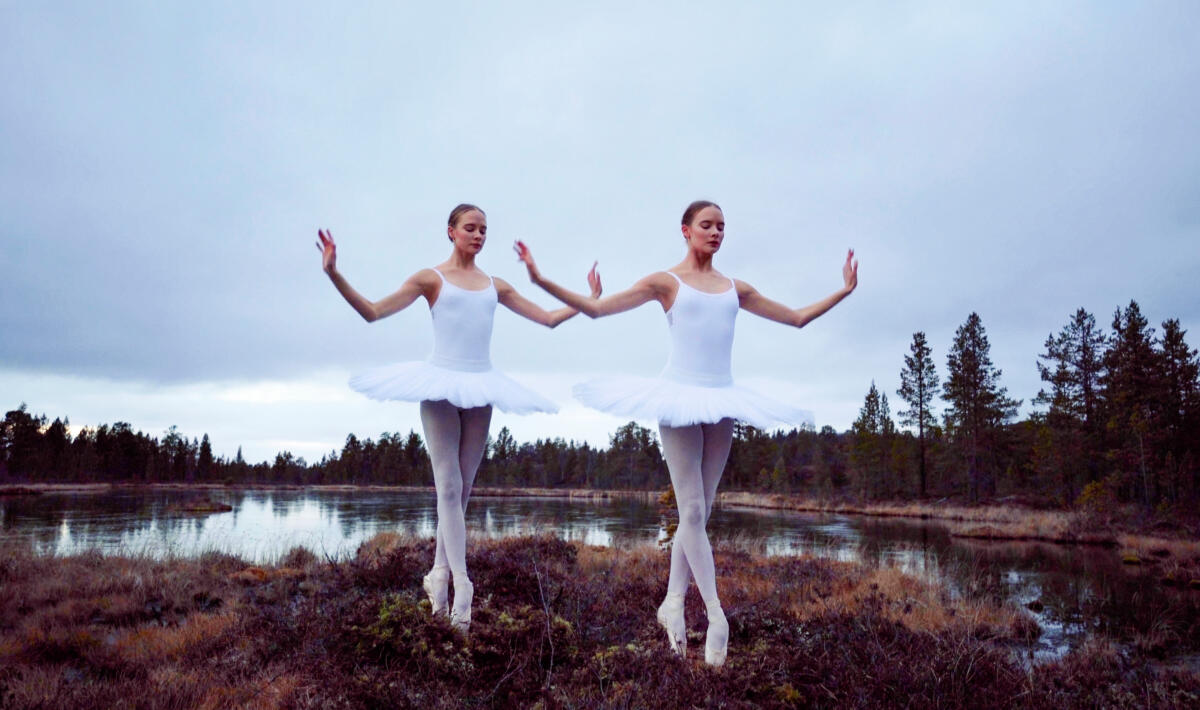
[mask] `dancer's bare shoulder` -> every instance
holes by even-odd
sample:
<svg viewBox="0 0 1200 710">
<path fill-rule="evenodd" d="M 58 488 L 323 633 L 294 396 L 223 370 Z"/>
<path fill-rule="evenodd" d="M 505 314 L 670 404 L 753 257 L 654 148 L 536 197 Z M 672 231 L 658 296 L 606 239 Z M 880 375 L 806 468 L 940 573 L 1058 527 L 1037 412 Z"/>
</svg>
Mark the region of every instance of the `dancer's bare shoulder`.
<svg viewBox="0 0 1200 710">
<path fill-rule="evenodd" d="M 712 294 L 721 293 L 729 290 L 732 279 L 720 272 L 714 269 L 701 270 L 689 268 L 685 263 L 668 270 L 689 287 L 699 291 Z M 672 289 L 675 283 L 672 278 Z"/>
<path fill-rule="evenodd" d="M 491 279 L 487 274 L 477 267 L 464 268 L 447 261 L 428 270 L 434 279 L 440 282 L 436 272 L 440 272 L 442 278 L 453 285 L 468 290 L 480 290 L 487 289 L 492 283 Z"/>
</svg>

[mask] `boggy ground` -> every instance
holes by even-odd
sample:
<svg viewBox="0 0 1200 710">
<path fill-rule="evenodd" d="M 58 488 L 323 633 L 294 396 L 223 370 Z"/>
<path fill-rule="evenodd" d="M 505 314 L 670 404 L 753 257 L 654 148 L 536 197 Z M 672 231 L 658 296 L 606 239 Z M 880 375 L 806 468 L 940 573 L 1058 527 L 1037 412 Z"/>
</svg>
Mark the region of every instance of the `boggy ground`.
<svg viewBox="0 0 1200 710">
<path fill-rule="evenodd" d="M 1038 633 L 1023 611 L 960 600 L 898 572 L 810 558 L 763 558 L 733 549 L 718 549 L 720 589 L 731 626 L 729 661 L 720 671 L 703 665 L 703 609 L 694 591 L 688 597 L 689 657 L 680 660 L 669 653 L 653 612 L 665 589 L 666 553 L 652 547 L 624 550 L 588 547 L 547 537 L 472 542 L 469 562 L 476 588 L 474 620 L 468 637 L 453 632 L 444 618 L 431 618 L 419 585 L 432 553 L 431 543 L 381 535 L 364 546 L 353 560 L 332 563 L 297 549 L 271 567 L 254 567 L 225 554 L 166 561 L 89 554 L 66 558 L 41 557 L 10 543 L 0 554 L 0 707 L 91 708 L 616 707 L 1195 707 L 1200 700 L 1200 677 L 1189 672 L 1157 669 L 1146 659 L 1099 639 L 1055 663 L 1028 669 L 1008 649 Z"/>
</svg>

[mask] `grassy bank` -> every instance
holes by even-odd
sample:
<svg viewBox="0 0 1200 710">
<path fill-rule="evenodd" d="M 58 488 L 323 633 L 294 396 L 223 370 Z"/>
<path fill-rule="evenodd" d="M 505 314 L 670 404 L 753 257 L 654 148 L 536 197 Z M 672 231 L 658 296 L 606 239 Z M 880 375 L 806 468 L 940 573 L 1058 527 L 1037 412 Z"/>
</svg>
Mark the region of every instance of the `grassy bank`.
<svg viewBox="0 0 1200 710">
<path fill-rule="evenodd" d="M 1200 694 L 1200 677 L 1185 672 L 1156 669 L 1148 660 L 1098 639 L 1057 662 L 1028 670 L 1013 651 L 1038 632 L 1023 610 L 960 599 L 897 572 L 809 558 L 766 558 L 731 549 L 717 550 L 721 593 L 731 626 L 730 661 L 719 671 L 702 665 L 704 614 L 694 591 L 688 598 L 689 658 L 672 657 L 654 620 L 654 606 L 664 593 L 667 554 L 653 547 L 625 550 L 589 547 L 548 538 L 472 541 L 469 562 L 477 593 L 471 635 L 458 636 L 442 618 L 431 618 L 418 590 L 432 552 L 430 543 L 383 535 L 371 540 L 349 562 L 329 563 L 297 549 L 270 567 L 256 567 L 224 554 L 168 561 L 88 555 L 47 559 L 9 543 L 0 559 L 0 707 L 138 707 L 672 707 L 716 705 L 732 707 L 996 707 L 1193 706 Z"/>
<path fill-rule="evenodd" d="M 991 504 L 965 505 L 944 501 L 904 501 L 858 502 L 750 492 L 731 491 L 718 493 L 719 504 L 830 514 L 858 515 L 935 520 L 948 523 L 953 534 L 962 537 L 1082 544 L 1148 546 L 1164 542 L 1181 543 L 1194 542 L 1188 551 L 1200 553 L 1200 531 L 1195 524 L 1171 523 L 1141 514 L 1133 506 L 1101 516 L 1082 510 L 1038 509 L 1016 504 Z"/>
</svg>

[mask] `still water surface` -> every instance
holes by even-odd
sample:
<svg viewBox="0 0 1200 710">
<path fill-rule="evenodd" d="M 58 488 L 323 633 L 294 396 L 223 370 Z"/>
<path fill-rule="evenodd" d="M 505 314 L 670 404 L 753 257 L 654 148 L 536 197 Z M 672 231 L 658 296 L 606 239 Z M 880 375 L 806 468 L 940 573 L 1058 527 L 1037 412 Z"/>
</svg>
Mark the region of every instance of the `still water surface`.
<svg viewBox="0 0 1200 710">
<path fill-rule="evenodd" d="M 1196 593 L 1164 588 L 1151 572 L 1125 569 L 1114 550 L 1030 543 L 980 543 L 951 538 L 943 525 L 933 522 L 725 507 L 716 509 L 708 526 L 714 542 L 725 540 L 771 555 L 805 554 L 895 568 L 948 585 L 954 594 L 990 596 L 1022 605 L 1037 600 L 1045 607 L 1035 615 L 1044 632 L 1031 654 L 1040 658 L 1057 656 L 1093 630 L 1145 629 L 1181 613 L 1197 613 Z M 431 538 L 437 517 L 432 494 L 392 491 L 213 491 L 210 498 L 233 506 L 232 512 L 201 515 L 170 512 L 169 507 L 196 496 L 192 491 L 136 489 L 102 493 L 62 493 L 0 500 L 0 527 L 10 537 L 28 539 L 41 553 L 68 554 L 93 549 L 108 553 L 191 556 L 215 549 L 258 562 L 270 562 L 299 544 L 321 555 L 344 557 L 377 533 L 389 531 Z M 545 533 L 594 545 L 629 546 L 651 543 L 664 537 L 658 506 L 642 501 L 576 501 L 528 498 L 475 498 L 466 512 L 469 532 L 494 538 Z"/>
</svg>

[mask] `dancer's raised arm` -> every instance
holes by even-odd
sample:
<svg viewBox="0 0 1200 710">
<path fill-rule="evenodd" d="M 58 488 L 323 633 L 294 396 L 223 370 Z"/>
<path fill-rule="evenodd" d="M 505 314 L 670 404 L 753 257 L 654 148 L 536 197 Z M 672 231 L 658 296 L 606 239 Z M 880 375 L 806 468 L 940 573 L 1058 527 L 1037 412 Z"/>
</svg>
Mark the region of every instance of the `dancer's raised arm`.
<svg viewBox="0 0 1200 710">
<path fill-rule="evenodd" d="M 329 230 L 319 230 L 318 250 L 322 252 L 322 266 L 324 271 L 347 302 L 369 323 L 393 314 L 409 306 L 420 296 L 428 298 L 435 294 L 441 282 L 432 270 L 424 269 L 409 277 L 396 292 L 378 301 L 372 301 L 358 293 L 336 269 L 336 245 Z"/>
<path fill-rule="evenodd" d="M 545 290 L 560 301 L 592 318 L 605 316 L 623 312 L 652 301 L 664 302 L 671 295 L 674 282 L 663 272 L 658 272 L 645 277 L 628 289 L 604 298 L 599 297 L 602 292 L 601 279 L 595 263 L 587 276 L 592 292 L 590 297 L 574 292 L 543 277 L 535 263 L 530 250 L 523 242 L 517 241 L 514 246 L 521 261 L 526 265 L 531 281 Z"/>
<path fill-rule="evenodd" d="M 549 311 L 521 295 L 512 285 L 501 279 L 493 278 L 500 303 L 515 313 L 532 321 L 552 328 L 578 314 L 579 310 L 569 306 Z M 592 284 L 591 299 L 600 297 L 599 282 Z"/>
<path fill-rule="evenodd" d="M 857 274 L 858 262 L 854 258 L 854 252 L 852 248 L 848 253 L 842 271 L 845 286 L 826 298 L 804 307 L 793 309 L 783 304 L 765 297 L 749 284 L 735 279 L 739 299 L 740 307 L 750 312 L 768 319 L 800 328 L 828 311 L 857 288 Z"/>
</svg>

